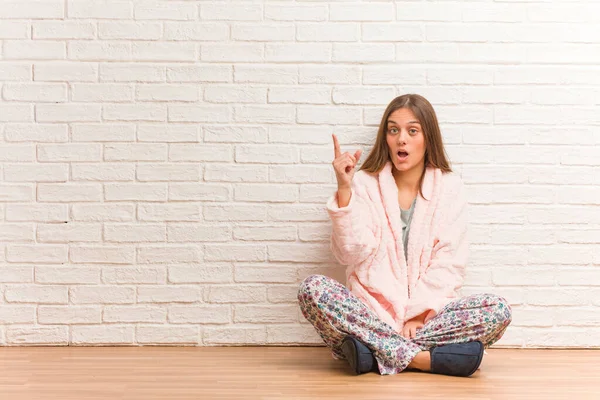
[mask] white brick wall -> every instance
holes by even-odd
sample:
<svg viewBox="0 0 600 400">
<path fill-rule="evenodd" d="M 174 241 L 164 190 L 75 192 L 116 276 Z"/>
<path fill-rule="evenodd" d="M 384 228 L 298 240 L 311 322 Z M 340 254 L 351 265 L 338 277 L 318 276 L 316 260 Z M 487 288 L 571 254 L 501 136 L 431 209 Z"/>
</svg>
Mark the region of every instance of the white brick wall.
<svg viewBox="0 0 600 400">
<path fill-rule="evenodd" d="M 600 252 L 600 5 L 591 0 L 360 1 L 269 1 L 3 0 L 0 11 L 0 345 L 192 344 L 197 345 L 321 343 L 298 310 L 295 297 L 299 283 L 308 275 L 321 272 L 343 281 L 344 273 L 328 252 L 330 225 L 323 205 L 335 188 L 330 137 L 337 132 L 344 149 L 370 149 L 383 108 L 395 96 L 412 91 L 426 96 L 436 106 L 450 159 L 468 187 L 473 236 L 471 261 L 463 294 L 494 292 L 506 297 L 514 307 L 514 321 L 499 346 L 600 346 Z"/>
</svg>

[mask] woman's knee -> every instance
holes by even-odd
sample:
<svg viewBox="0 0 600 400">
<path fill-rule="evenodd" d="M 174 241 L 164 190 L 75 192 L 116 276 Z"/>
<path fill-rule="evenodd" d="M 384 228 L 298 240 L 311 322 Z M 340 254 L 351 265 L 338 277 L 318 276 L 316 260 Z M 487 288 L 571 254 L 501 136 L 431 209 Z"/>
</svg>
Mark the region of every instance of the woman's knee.
<svg viewBox="0 0 600 400">
<path fill-rule="evenodd" d="M 323 280 L 324 276 L 322 275 L 313 274 L 305 278 L 302 282 L 299 287 L 298 294 L 298 298 L 300 301 L 302 297 L 309 297 L 309 298 L 313 296 L 314 290 Z"/>
<path fill-rule="evenodd" d="M 508 326 L 512 320 L 512 309 L 508 301 L 503 297 L 493 294 L 487 294 L 487 299 L 489 306 L 493 308 L 494 319 L 495 319 L 499 326 L 504 327 Z"/>
</svg>

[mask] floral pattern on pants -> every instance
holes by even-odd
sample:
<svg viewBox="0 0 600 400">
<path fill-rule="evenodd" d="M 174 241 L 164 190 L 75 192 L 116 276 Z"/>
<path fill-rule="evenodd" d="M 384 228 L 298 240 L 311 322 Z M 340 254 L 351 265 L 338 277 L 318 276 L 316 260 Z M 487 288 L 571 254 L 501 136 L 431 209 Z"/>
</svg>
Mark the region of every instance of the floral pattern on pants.
<svg viewBox="0 0 600 400">
<path fill-rule="evenodd" d="M 407 339 L 382 320 L 345 286 L 331 278 L 321 275 L 311 275 L 304 280 L 300 287 L 298 294 L 299 305 L 304 316 L 315 328 L 325 343 L 332 351 L 334 358 L 345 359 L 340 349 L 344 337 L 350 334 L 362 341 L 373 353 L 378 363 L 379 370 L 382 375 L 395 374 L 405 370 L 414 357 L 421 351 L 448 344 L 481 341 L 486 348 L 499 340 L 512 320 L 512 311 L 506 300 L 493 294 L 479 294 L 461 298 L 448 304 L 433 318 L 420 329 L 414 339 Z"/>
</svg>

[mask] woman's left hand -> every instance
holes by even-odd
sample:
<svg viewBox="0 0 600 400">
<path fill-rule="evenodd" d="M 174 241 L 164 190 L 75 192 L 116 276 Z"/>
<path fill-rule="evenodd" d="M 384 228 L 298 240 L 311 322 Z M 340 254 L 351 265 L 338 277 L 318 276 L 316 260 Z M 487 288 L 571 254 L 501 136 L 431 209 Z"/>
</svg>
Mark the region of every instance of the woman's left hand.
<svg viewBox="0 0 600 400">
<path fill-rule="evenodd" d="M 423 320 L 414 318 L 405 323 L 404 328 L 403 326 L 402 336 L 408 339 L 412 339 L 416 337 L 417 330 L 423 328 L 424 324 Z"/>
</svg>

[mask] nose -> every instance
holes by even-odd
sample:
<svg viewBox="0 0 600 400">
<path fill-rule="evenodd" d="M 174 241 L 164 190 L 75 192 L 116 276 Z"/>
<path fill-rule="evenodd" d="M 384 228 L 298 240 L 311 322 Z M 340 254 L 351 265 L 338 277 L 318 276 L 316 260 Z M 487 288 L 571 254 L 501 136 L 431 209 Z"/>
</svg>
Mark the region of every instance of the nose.
<svg viewBox="0 0 600 400">
<path fill-rule="evenodd" d="M 398 143 L 406 143 L 407 138 L 408 134 L 406 131 L 401 129 L 398 135 Z"/>
</svg>

